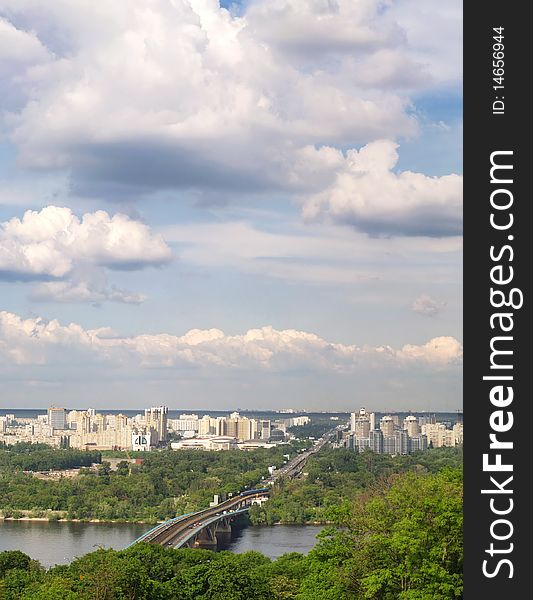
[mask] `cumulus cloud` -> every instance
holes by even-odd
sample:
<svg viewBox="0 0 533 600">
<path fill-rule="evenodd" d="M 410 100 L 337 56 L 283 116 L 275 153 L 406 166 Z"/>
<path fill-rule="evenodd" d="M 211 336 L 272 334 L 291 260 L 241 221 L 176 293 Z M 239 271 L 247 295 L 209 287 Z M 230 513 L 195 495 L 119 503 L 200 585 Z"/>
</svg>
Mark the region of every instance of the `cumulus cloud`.
<svg viewBox="0 0 533 600">
<path fill-rule="evenodd" d="M 402 67 L 402 80 L 413 84 L 421 78 L 422 67 L 405 54 L 405 37 L 380 0 L 321 2 L 307 0 L 252 3 L 241 16 L 233 16 L 214 0 L 139 0 L 133 4 L 126 2 L 101 3 L 60 0 L 46 6 L 19 0 L 0 0 L 0 12 L 17 31 L 29 33 L 44 46 L 47 60 L 35 58 L 34 68 L 18 77 L 21 95 L 26 89 L 26 102 L 17 110 L 12 110 L 6 123 L 23 165 L 39 169 L 70 168 L 75 188 L 89 194 L 112 188 L 114 193 L 181 186 L 186 187 L 244 189 L 309 187 L 309 182 L 298 173 L 299 153 L 306 147 L 361 143 L 381 137 L 413 135 L 417 124 L 409 113 L 410 101 L 391 89 L 390 64 Z M 329 175 L 328 163 L 319 165 L 324 177 Z M 313 66 L 294 58 L 306 54 Z"/>
<path fill-rule="evenodd" d="M 438 47 L 449 49 L 450 45 L 427 34 L 428 12 L 420 19 L 419 9 L 408 0 L 399 3 L 403 8 L 381 0 L 256 0 L 245 5 L 238 16 L 219 6 L 218 0 L 137 0 L 133 5 L 124 0 L 108 3 L 57 1 L 45 7 L 29 0 L 0 0 L 1 31 L 20 46 L 19 56 L 7 57 L 7 65 L 13 65 L 10 87 L 21 101 L 7 109 L 4 125 L 18 151 L 20 164 L 35 170 L 69 170 L 72 191 L 83 196 L 140 198 L 161 189 L 192 189 L 209 198 L 268 190 L 307 195 L 306 214 L 327 213 L 334 221 L 349 222 L 370 233 L 447 235 L 460 230 L 460 216 L 454 202 L 458 186 L 456 175 L 434 179 L 406 171 L 394 180 L 385 177 L 381 198 L 363 190 L 365 210 L 352 207 L 354 179 L 353 158 L 361 153 L 350 149 L 345 156 L 337 148 L 351 148 L 384 138 L 412 137 L 419 128 L 408 93 L 450 80 L 450 73 L 460 74 L 461 58 L 455 55 L 444 75 Z M 460 7 L 440 8 L 434 0 L 428 0 L 445 35 L 452 38 L 459 29 Z M 365 180 L 370 184 L 383 176 L 382 168 L 371 164 Z"/>
<path fill-rule="evenodd" d="M 426 316 L 435 316 L 445 307 L 446 303 L 436 300 L 427 295 L 422 295 L 415 299 L 411 306 L 412 310 L 417 313 Z"/>
<path fill-rule="evenodd" d="M 34 33 L 20 30 L 13 26 L 10 22 L 3 18 L 0 18 L 0 43 L 2 47 L 2 52 L 0 56 L 0 68 L 5 69 L 11 65 L 21 65 L 42 62 L 50 58 L 49 53 Z"/>
<path fill-rule="evenodd" d="M 348 81 L 355 82 L 362 91 L 369 88 L 402 90 L 419 88 L 431 85 L 433 77 L 424 60 L 415 60 L 410 56 L 405 32 L 391 15 L 390 6 L 374 0 L 338 0 L 333 3 L 313 0 L 271 0 L 252 2 L 246 12 L 248 27 L 257 39 L 266 42 L 273 51 L 295 66 L 313 74 L 315 78 L 332 82 L 341 89 L 345 88 Z"/>
<path fill-rule="evenodd" d="M 385 14 L 377 18 L 377 9 L 380 3 L 375 0 L 362 0 L 355 2 L 351 0 L 337 0 L 333 2 L 310 0 L 272 0 L 268 2 L 256 1 L 251 2 L 246 13 L 246 18 L 257 37 L 266 41 L 278 50 L 296 53 L 304 57 L 312 53 L 327 52 L 352 53 L 356 51 L 372 52 L 376 48 L 387 46 L 397 46 L 404 41 L 404 34 L 397 24 Z"/>
<path fill-rule="evenodd" d="M 56 298 L 62 301 L 86 300 L 95 301 L 106 299 L 133 302 L 142 302 L 142 296 L 117 290 L 106 291 L 102 285 L 106 270 L 136 270 L 151 266 L 159 266 L 168 263 L 172 256 L 171 251 L 161 236 L 152 232 L 148 226 L 119 213 L 111 216 L 105 211 L 86 213 L 80 219 L 67 207 L 48 206 L 39 211 L 26 211 L 22 219 L 13 218 L 0 224 L 0 279 L 14 281 L 46 281 L 36 293 L 42 297 Z"/>
<path fill-rule="evenodd" d="M 257 369 L 283 373 L 295 369 L 316 369 L 335 372 L 351 372 L 359 369 L 388 367 L 409 368 L 415 366 L 436 369 L 448 368 L 459 363 L 462 356 L 462 346 L 454 337 L 437 337 L 422 345 L 407 345 L 401 348 L 356 346 L 330 342 L 312 333 L 295 330 L 277 330 L 270 326 L 248 330 L 245 334 L 229 335 L 218 329 L 200 330 L 194 329 L 181 336 L 163 333 L 154 335 L 143 334 L 132 337 L 122 337 L 107 329 L 87 330 L 76 324 L 62 325 L 56 320 L 46 321 L 40 318 L 23 319 L 14 313 L 0 312 L 0 353 L 5 361 L 16 364 L 46 364 L 49 356 L 54 355 L 54 360 L 68 363 L 74 355 L 80 354 L 97 361 L 148 368 L 177 367 L 192 367 L 234 369 Z"/>
<path fill-rule="evenodd" d="M 305 199 L 302 210 L 304 217 L 309 220 L 325 220 L 350 226 L 373 235 L 450 236 L 460 235 L 462 231 L 462 177 L 454 174 L 440 177 L 428 177 L 423 174 L 407 171 L 397 173 L 393 170 L 398 161 L 397 144 L 389 140 L 379 140 L 368 144 L 359 150 L 348 150 L 342 167 L 337 173 L 334 183 L 326 189 Z"/>
<path fill-rule="evenodd" d="M 171 252 L 161 236 L 153 233 L 146 225 L 119 213 L 111 216 L 105 211 L 87 213 L 80 219 L 67 207 L 48 206 L 39 211 L 26 211 L 22 219 L 13 218 L 0 224 L 0 272 L 34 278 L 63 277 L 73 270 L 75 263 L 86 262 L 119 270 L 128 270 L 164 264 L 171 259 Z"/>
<path fill-rule="evenodd" d="M 447 336 L 443 336 L 432 339 L 425 344 L 421 345 L 405 345 L 397 355 L 402 359 L 416 361 L 420 360 L 432 364 L 459 364 L 462 360 L 462 345 L 457 339 Z"/>
<path fill-rule="evenodd" d="M 40 65 L 48 63 L 52 58 L 51 54 L 41 42 L 33 31 L 27 31 L 16 28 L 13 24 L 0 16 L 0 85 L 2 89 L 2 97 L 1 104 L 4 110 L 16 110 L 21 108 L 26 102 L 31 91 L 32 71 Z"/>
</svg>

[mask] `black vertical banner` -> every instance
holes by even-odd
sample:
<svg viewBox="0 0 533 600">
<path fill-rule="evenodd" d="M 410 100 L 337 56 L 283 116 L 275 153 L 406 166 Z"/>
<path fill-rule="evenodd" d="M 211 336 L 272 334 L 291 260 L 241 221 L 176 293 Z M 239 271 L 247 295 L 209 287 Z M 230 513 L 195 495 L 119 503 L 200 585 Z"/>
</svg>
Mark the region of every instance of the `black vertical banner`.
<svg viewBox="0 0 533 600">
<path fill-rule="evenodd" d="M 527 489 L 533 481 L 533 419 L 531 409 L 533 400 L 529 382 L 533 368 L 529 345 L 530 331 L 525 322 L 532 296 L 529 292 L 533 258 L 533 232 L 527 218 L 533 199 L 531 184 L 533 166 L 530 162 L 531 112 L 532 101 L 526 90 L 531 71 L 533 33 L 525 15 L 527 3 L 486 1 L 466 2 L 464 8 L 464 123 L 465 311 L 464 343 L 465 347 L 464 403 L 466 432 L 465 453 L 465 599 L 518 598 L 533 597 L 530 581 L 533 571 L 531 547 L 531 523 L 533 519 L 533 499 Z"/>
</svg>

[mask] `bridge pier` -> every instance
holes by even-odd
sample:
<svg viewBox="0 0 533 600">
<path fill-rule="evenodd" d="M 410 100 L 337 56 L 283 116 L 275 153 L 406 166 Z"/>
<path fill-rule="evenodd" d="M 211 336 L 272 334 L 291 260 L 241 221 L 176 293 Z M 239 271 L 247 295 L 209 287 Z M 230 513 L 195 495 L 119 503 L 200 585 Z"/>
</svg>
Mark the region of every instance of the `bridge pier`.
<svg viewBox="0 0 533 600">
<path fill-rule="evenodd" d="M 216 531 L 216 523 L 205 527 L 201 529 L 196 537 L 195 546 L 202 548 L 216 548 L 217 544 Z"/>
<path fill-rule="evenodd" d="M 219 521 L 216 528 L 216 533 L 231 533 L 231 524 L 230 519 L 226 518 L 224 518 Z"/>
</svg>

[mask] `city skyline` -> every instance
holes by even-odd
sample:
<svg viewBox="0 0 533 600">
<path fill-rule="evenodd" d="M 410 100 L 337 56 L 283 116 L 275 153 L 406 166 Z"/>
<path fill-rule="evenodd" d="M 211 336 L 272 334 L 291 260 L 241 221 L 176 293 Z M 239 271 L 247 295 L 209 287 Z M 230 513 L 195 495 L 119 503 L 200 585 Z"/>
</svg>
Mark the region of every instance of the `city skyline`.
<svg viewBox="0 0 533 600">
<path fill-rule="evenodd" d="M 290 0 L 233 3 L 137 0 L 127 11 L 121 2 L 106 7 L 61 0 L 45 10 L 30 2 L 0 0 L 0 40 L 7 51 L 0 73 L 4 94 L 0 124 L 0 371 L 3 386 L 0 407 L 84 406 L 125 408 L 156 404 L 206 410 L 276 408 L 350 410 L 352 406 L 409 407 L 414 411 L 456 411 L 462 406 L 462 312 L 461 289 L 462 198 L 461 3 L 369 2 Z"/>
<path fill-rule="evenodd" d="M 172 411 L 166 406 L 153 406 L 135 414 L 126 415 L 122 412 L 101 411 L 91 408 L 69 410 L 63 407 L 50 406 L 45 413 L 30 415 L 10 414 L 0 415 L 0 445 L 16 446 L 20 443 L 44 443 L 53 447 L 104 451 L 129 450 L 136 451 L 196 449 L 207 450 L 254 450 L 260 447 L 268 449 L 302 436 L 316 441 L 316 436 L 333 435 L 335 448 L 345 447 L 360 453 L 369 450 L 377 454 L 403 455 L 445 446 L 449 447 L 462 446 L 464 437 L 462 418 L 438 421 L 435 414 L 415 416 L 412 412 L 394 413 L 379 413 L 361 408 L 346 420 L 347 414 L 342 417 L 319 413 L 299 414 L 291 409 L 261 416 L 252 413 L 242 414 L 236 411 L 219 415 Z"/>
</svg>

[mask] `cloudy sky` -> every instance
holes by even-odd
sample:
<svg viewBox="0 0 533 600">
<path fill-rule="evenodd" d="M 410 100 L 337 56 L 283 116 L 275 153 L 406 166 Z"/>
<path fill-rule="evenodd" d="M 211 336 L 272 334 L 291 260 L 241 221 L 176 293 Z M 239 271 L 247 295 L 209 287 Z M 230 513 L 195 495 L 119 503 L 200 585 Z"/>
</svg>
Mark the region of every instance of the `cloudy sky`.
<svg viewBox="0 0 533 600">
<path fill-rule="evenodd" d="M 54 0 L 0 0 L 0 371 L 0 407 L 44 407 L 51 403 L 74 407 L 138 408 L 165 402 L 170 408 L 207 409 L 264 408 L 353 409 L 363 405 L 373 409 L 455 410 L 461 407 L 462 319 L 461 289 L 462 209 L 462 6 L 458 0 L 256 0 L 237 2 L 210 0 Z"/>
</svg>

